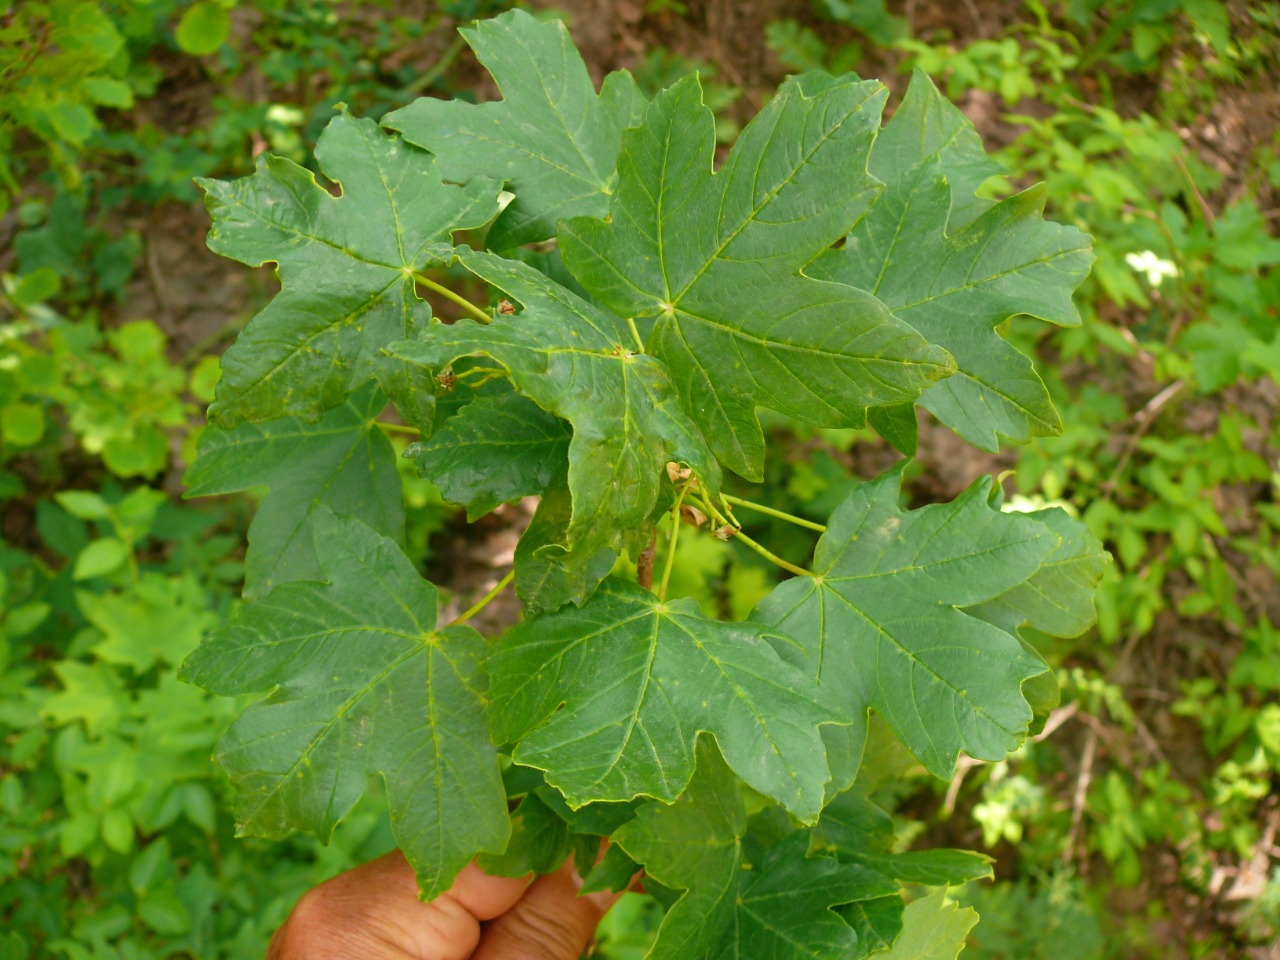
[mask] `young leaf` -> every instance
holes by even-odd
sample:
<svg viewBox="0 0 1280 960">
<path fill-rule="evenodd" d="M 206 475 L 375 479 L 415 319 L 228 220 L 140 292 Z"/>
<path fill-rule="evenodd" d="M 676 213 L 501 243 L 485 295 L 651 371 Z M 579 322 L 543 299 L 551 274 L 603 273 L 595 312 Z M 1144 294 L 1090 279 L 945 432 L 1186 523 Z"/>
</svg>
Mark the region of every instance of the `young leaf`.
<svg viewBox="0 0 1280 960">
<path fill-rule="evenodd" d="M 721 171 L 713 174 L 715 142 L 712 113 L 703 104 L 696 76 L 681 81 L 652 101 L 639 128 L 626 132 L 619 161 L 619 183 L 609 222 L 580 217 L 561 224 L 560 242 L 567 265 L 584 287 L 619 316 L 654 322 L 649 348 L 668 365 L 686 408 L 694 412 L 717 456 L 731 469 L 749 479 L 761 480 L 764 445 L 755 407 L 764 405 L 818 426 L 862 426 L 868 406 L 913 401 L 926 386 L 954 369 L 949 356 L 891 314 L 875 297 L 847 286 L 814 281 L 798 271 L 844 234 L 865 212 L 881 187 L 865 170 L 886 93 L 880 83 L 812 74 L 789 80 L 744 131 Z"/>
<path fill-rule="evenodd" d="M 1092 258 L 1089 238 L 1077 229 L 1041 220 L 1046 191 L 1037 186 L 988 208 L 963 228 L 947 221 L 959 186 L 951 182 L 945 162 L 960 168 L 965 189 L 972 189 L 976 177 L 989 170 L 976 137 L 959 137 L 970 131 L 967 120 L 952 129 L 957 138 L 948 149 L 937 147 L 936 115 L 955 111 L 921 74 L 913 80 L 917 93 L 910 113 L 889 123 L 888 159 L 879 160 L 873 152 L 872 169 L 889 181 L 883 196 L 849 235 L 843 249 L 825 252 L 808 270 L 815 277 L 852 285 L 875 295 L 900 318 L 952 353 L 959 372 L 925 390 L 918 402 L 973 445 L 997 451 L 1001 435 L 1020 441 L 1061 432 L 1061 421 L 1029 359 L 999 336 L 994 328 L 1012 316 L 1026 314 L 1069 327 L 1081 322 L 1070 295 L 1088 273 Z"/>
<path fill-rule="evenodd" d="M 252 266 L 276 262 L 283 290 L 245 328 L 222 358 L 222 373 L 209 414 L 222 427 L 294 414 L 310 419 L 343 402 L 346 396 L 375 374 L 374 362 L 380 348 L 407 335 L 410 324 L 426 322 L 431 310 L 415 293 L 413 273 L 441 261 L 436 245 L 449 242 L 451 231 L 485 224 L 497 211 L 497 183 L 477 178 L 463 187 L 444 183 L 431 156 L 385 135 L 373 121 L 353 118 L 344 112 L 329 122 L 314 152 L 324 175 L 342 186 L 342 197 L 334 198 L 307 170 L 283 158 L 263 154 L 254 175 L 230 182 L 200 179 L 214 223 L 207 240 L 210 250 Z"/>
<path fill-rule="evenodd" d="M 316 548 L 326 581 L 283 583 L 263 599 L 243 607 L 233 623 L 215 633 L 183 664 L 183 677 L 224 695 L 274 690 L 267 698 L 247 708 L 223 739 L 217 756 L 237 789 L 239 829 L 250 834 L 279 838 L 292 828 L 315 831 L 325 842 L 362 793 L 369 775 L 379 773 L 386 783 L 394 837 L 417 873 L 424 899 L 441 894 L 477 851 L 501 852 L 508 841 L 509 819 L 496 754 L 488 738 L 481 661 L 487 645 L 470 627 L 437 628 L 437 592 L 416 572 L 397 544 L 354 519 L 339 518 L 326 509 L 314 519 Z"/>
<path fill-rule="evenodd" d="M 201 436 L 195 460 L 184 477 L 189 497 L 239 492 L 261 484 L 271 488 L 249 527 L 244 590 L 247 599 L 265 594 L 281 582 L 320 579 L 321 571 L 312 531 L 316 514 L 325 510 L 359 518 L 378 533 L 400 543 L 403 536 L 403 495 L 392 446 L 374 422 L 386 405 L 386 398 L 370 384 L 312 425 L 300 417 L 288 417 L 259 424 L 245 423 L 229 430 L 210 425 Z"/>
<path fill-rule="evenodd" d="M 413 444 L 405 453 L 416 463 L 419 473 L 436 484 L 447 501 L 466 505 L 468 520 L 474 520 L 505 502 L 542 493 L 557 476 L 564 473 L 571 434 L 567 424 L 517 393 L 507 393 L 499 396 L 478 398 L 449 419 L 428 440 Z"/>
<path fill-rule="evenodd" d="M 652 803 L 615 834 L 613 839 L 661 885 L 688 891 L 667 912 L 648 960 L 704 957 L 719 960 L 746 958 L 849 960 L 869 955 L 852 928 L 829 908 L 837 905 L 898 895 L 898 885 L 866 869 L 823 857 L 806 857 L 807 833 L 795 832 L 767 850 L 761 863 L 745 869 L 741 841 L 747 824 L 733 780 L 709 746 L 699 748 L 699 769 L 687 792 L 670 807 Z"/>
<path fill-rule="evenodd" d="M 569 569 L 590 561 L 603 549 L 622 550 L 625 531 L 643 530 L 658 499 L 667 461 L 686 461 L 712 490 L 719 485 L 719 470 L 695 424 L 680 410 L 666 369 L 652 357 L 631 352 L 615 320 L 524 264 L 460 247 L 456 256 L 465 267 L 525 306 L 522 313 L 498 317 L 487 327 L 466 319 L 451 325 L 433 324 L 419 341 L 395 344 L 392 354 L 440 370 L 462 357 L 484 356 L 499 364 L 516 389 L 544 410 L 573 424 L 573 435 L 568 448 L 568 482 L 572 497 L 572 514 L 563 546 L 543 547 L 543 555 Z"/>
<path fill-rule="evenodd" d="M 424 97 L 384 118 L 383 124 L 402 133 L 405 139 L 437 154 L 444 179 L 465 184 L 478 176 L 503 181 L 516 196 L 492 225 L 486 243 L 491 249 L 504 250 L 554 236 L 558 219 L 579 214 L 602 216 L 607 210 L 622 129 L 632 124 L 644 102 L 626 71 L 609 74 L 598 97 L 584 64 L 563 23 L 556 21 L 541 23 L 522 10 L 515 10 L 459 30 L 482 64 L 490 71 L 505 99 L 480 105 Z"/>
<path fill-rule="evenodd" d="M 1043 663 L 1024 652 L 1017 637 L 958 609 L 988 601 L 1032 577 L 1060 542 L 1052 531 L 1023 515 L 1000 513 L 986 503 L 992 479 L 984 476 L 955 501 L 904 512 L 898 504 L 901 467 L 857 488 L 833 514 L 815 552 L 814 577 L 787 580 L 766 597 L 753 616 L 799 642 L 809 653 L 819 687 L 844 700 L 849 711 L 877 709 L 912 753 L 936 776 L 949 778 L 960 750 L 980 759 L 1001 759 L 1024 738 L 1032 713 L 1019 690 L 1023 681 L 1043 671 Z"/>
<path fill-rule="evenodd" d="M 492 731 L 497 742 L 516 742 L 515 761 L 541 769 L 572 805 L 646 795 L 670 802 L 679 797 L 694 770 L 694 749 L 699 731 L 711 732 L 730 767 L 755 789 L 775 799 L 802 820 L 813 820 L 820 810 L 828 774 L 819 724 L 847 721 L 804 673 L 777 657 L 758 624 L 708 620 L 691 599 L 664 602 L 633 582 L 611 577 L 582 608 L 569 607 L 518 626 L 502 637 L 489 664 L 492 680 Z"/>
<path fill-rule="evenodd" d="M 889 952 L 879 955 L 882 960 L 955 960 L 966 945 L 968 933 L 978 922 L 978 914 L 970 907 L 961 908 L 958 904 L 947 900 L 945 891 L 939 890 L 908 905 L 903 916 L 903 932 Z"/>
</svg>

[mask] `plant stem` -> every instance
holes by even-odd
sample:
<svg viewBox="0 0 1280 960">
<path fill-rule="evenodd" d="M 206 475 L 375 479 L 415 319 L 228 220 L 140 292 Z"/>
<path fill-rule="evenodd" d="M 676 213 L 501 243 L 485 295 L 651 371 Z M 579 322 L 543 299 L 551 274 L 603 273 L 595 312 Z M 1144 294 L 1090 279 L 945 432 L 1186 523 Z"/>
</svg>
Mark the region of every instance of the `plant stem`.
<svg viewBox="0 0 1280 960">
<path fill-rule="evenodd" d="M 827 529 L 824 525 L 754 502 L 726 494 L 721 494 L 722 499 L 731 504 L 738 505 L 757 512 L 789 522 L 802 527 L 824 533 Z"/>
<path fill-rule="evenodd" d="M 626 322 L 641 353 L 645 352 L 645 343 L 638 330 L 634 317 L 628 317 Z"/>
<path fill-rule="evenodd" d="M 735 536 L 760 555 L 774 564 L 799 576 L 813 577 L 812 572 L 789 562 L 779 557 L 760 544 L 754 541 L 740 530 L 735 530 Z"/>
<path fill-rule="evenodd" d="M 672 529 L 667 554 L 664 560 L 664 570 L 658 593 L 659 600 L 665 601 L 670 578 L 673 568 L 676 549 L 681 524 L 680 509 L 689 490 L 689 486 L 687 482 L 682 488 L 671 510 L 671 517 Z"/>
<path fill-rule="evenodd" d="M 470 608 L 452 620 L 446 628 L 463 624 L 478 614 L 506 588 L 514 580 L 514 569 L 505 575 L 495 586 Z"/>
<path fill-rule="evenodd" d="M 450 44 L 437 60 L 433 66 L 404 88 L 405 93 L 412 95 L 417 95 L 435 83 L 454 62 L 462 49 L 464 41 L 460 34 Z"/>
<path fill-rule="evenodd" d="M 415 271 L 412 275 L 415 281 L 420 284 L 448 299 L 464 309 L 476 320 L 484 324 L 492 323 L 492 317 L 473 303 L 447 287 L 442 285 Z"/>
<path fill-rule="evenodd" d="M 395 432 L 408 434 L 414 436 L 421 436 L 420 429 L 407 425 L 380 421 L 376 421 L 377 426 L 387 432 Z"/>
<path fill-rule="evenodd" d="M 811 572 L 779 557 L 743 533 L 740 527 L 729 523 L 716 507 L 711 503 L 709 498 L 700 494 L 698 499 L 707 512 L 719 526 L 729 526 L 734 536 L 760 555 L 781 568 L 800 576 L 813 576 Z M 738 499 L 721 494 L 726 501 Z"/>
</svg>

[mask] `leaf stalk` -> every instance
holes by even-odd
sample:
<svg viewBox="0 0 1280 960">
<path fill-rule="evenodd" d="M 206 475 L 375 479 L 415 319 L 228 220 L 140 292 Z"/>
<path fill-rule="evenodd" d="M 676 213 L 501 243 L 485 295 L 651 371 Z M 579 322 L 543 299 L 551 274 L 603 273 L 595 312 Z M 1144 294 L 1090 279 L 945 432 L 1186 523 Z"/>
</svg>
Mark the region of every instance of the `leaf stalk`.
<svg viewBox="0 0 1280 960">
<path fill-rule="evenodd" d="M 466 623 L 479 613 L 511 584 L 514 578 L 514 569 L 506 574 L 501 580 L 476 603 L 447 624 L 446 629 Z"/>
<path fill-rule="evenodd" d="M 721 494 L 721 498 L 726 502 L 812 530 L 819 532 L 826 532 L 826 526 L 762 504 L 727 494 Z"/>
<path fill-rule="evenodd" d="M 680 510 L 692 483 L 686 482 L 682 487 L 671 509 L 671 519 L 672 529 L 668 548 L 664 563 L 664 569 L 658 593 L 659 600 L 665 601 L 671 574 L 673 569 L 676 550 L 681 523 Z"/>
<path fill-rule="evenodd" d="M 783 559 L 745 534 L 736 523 L 730 523 L 720 511 L 710 502 L 710 498 L 700 494 L 698 499 L 707 512 L 722 530 L 728 529 L 731 536 L 735 537 L 770 562 L 798 576 L 813 576 L 812 572 Z M 727 506 L 729 501 L 739 500 L 722 494 Z"/>
<path fill-rule="evenodd" d="M 634 317 L 628 317 L 626 321 L 636 344 L 641 353 L 645 352 L 645 343 L 638 330 Z"/>
<path fill-rule="evenodd" d="M 487 325 L 492 322 L 492 317 L 486 312 L 468 300 L 447 287 L 432 280 L 419 272 L 413 272 L 412 277 L 418 283 L 458 305 L 479 322 Z"/>
<path fill-rule="evenodd" d="M 734 536 L 767 560 L 784 569 L 798 576 L 809 577 L 813 576 L 812 572 L 789 562 L 779 557 L 760 544 L 753 540 L 739 529 L 734 529 Z"/>
<path fill-rule="evenodd" d="M 383 430 L 390 433 L 401 433 L 417 437 L 421 435 L 421 431 L 417 428 L 407 425 L 381 421 L 375 421 L 376 425 Z"/>
</svg>

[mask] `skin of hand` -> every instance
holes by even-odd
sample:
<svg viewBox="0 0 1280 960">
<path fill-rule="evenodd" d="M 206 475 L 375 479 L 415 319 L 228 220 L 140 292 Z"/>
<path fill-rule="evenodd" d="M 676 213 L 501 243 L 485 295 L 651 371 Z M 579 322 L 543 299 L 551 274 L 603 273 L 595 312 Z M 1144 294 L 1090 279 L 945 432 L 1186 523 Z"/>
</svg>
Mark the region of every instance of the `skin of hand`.
<svg viewBox="0 0 1280 960">
<path fill-rule="evenodd" d="M 451 889 L 429 903 L 420 902 L 414 872 L 399 851 L 393 852 L 322 883 L 303 896 L 270 943 L 266 960 L 579 960 L 603 915 L 621 895 L 607 892 L 577 896 L 581 883 L 569 860 L 557 871 L 535 879 L 491 877 L 471 863 L 458 876 Z"/>
</svg>

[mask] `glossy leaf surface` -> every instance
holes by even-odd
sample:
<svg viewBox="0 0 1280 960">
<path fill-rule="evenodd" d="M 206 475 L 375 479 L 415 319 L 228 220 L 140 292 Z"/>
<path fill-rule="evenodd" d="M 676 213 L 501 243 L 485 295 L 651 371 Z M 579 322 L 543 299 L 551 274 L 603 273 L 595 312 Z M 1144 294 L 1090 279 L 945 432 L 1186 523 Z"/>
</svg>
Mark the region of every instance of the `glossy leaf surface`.
<svg viewBox="0 0 1280 960">
<path fill-rule="evenodd" d="M 565 471 L 571 433 L 567 424 L 519 394 L 510 393 L 477 399 L 448 419 L 428 440 L 412 445 L 406 452 L 418 467 L 419 473 L 437 485 L 446 500 L 467 506 L 468 519 L 473 520 L 507 501 L 541 494 L 557 476 Z"/>
</svg>

